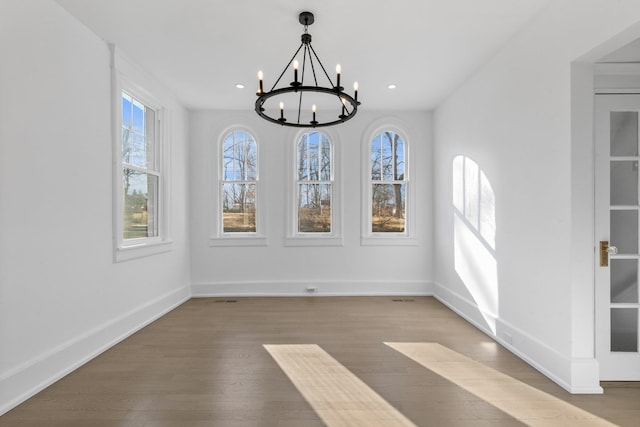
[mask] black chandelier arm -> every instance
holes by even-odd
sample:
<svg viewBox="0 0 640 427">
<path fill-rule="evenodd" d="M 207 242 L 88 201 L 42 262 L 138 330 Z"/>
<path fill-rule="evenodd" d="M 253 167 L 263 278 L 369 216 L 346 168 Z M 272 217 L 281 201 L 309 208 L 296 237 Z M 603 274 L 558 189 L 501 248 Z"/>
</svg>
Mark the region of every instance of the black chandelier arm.
<svg viewBox="0 0 640 427">
<path fill-rule="evenodd" d="M 302 99 L 304 91 L 299 91 L 299 102 L 298 107 L 297 122 L 299 125 L 300 121 L 302 105 Z"/>
<path fill-rule="evenodd" d="M 308 53 L 309 43 L 305 43 L 303 40 L 304 48 L 302 58 L 302 70 L 301 74 L 300 85 L 304 85 L 304 80 L 306 68 L 306 62 Z M 297 122 L 299 125 L 301 116 L 302 104 L 303 91 L 299 91 L 298 104 Z M 310 55 L 309 59 L 311 63 L 313 69 L 313 65 Z M 306 26 L 305 28 L 305 35 L 306 33 Z M 317 81 L 316 84 L 317 87 Z"/>
<path fill-rule="evenodd" d="M 314 49 L 310 44 L 309 47 L 311 51 L 315 57 L 322 70 L 327 78 L 332 87 L 335 87 L 331 78 L 327 72 L 326 70 Z M 314 73 L 314 78 L 315 76 L 315 71 Z M 340 89 L 342 88 L 337 88 Z"/>
<path fill-rule="evenodd" d="M 340 108 L 342 108 L 342 114 L 343 116 L 346 111 L 346 115 L 350 115 L 351 113 L 348 108 L 347 106 L 347 102 L 343 101 L 345 98 L 346 93 L 342 92 L 336 92 L 336 96 L 340 105 Z"/>
<path fill-rule="evenodd" d="M 278 78 L 275 82 L 271 89 L 271 93 L 273 91 L 280 81 L 289 68 L 301 49 L 305 43 L 301 43 L 300 45 L 293 55 L 288 63 L 284 68 L 282 72 Z"/>
<path fill-rule="evenodd" d="M 314 49 L 311 47 L 311 42 L 304 47 L 304 52 L 302 56 L 302 64 L 303 76 L 302 74 L 303 78 L 304 76 L 305 65 L 307 61 L 307 55 L 309 58 L 309 62 L 311 65 L 311 73 L 313 76 L 313 82 L 317 87 L 318 85 L 318 79 L 316 76 L 316 68 L 314 64 L 313 63 L 313 58 L 309 52 L 309 48 L 310 48 Z"/>
</svg>

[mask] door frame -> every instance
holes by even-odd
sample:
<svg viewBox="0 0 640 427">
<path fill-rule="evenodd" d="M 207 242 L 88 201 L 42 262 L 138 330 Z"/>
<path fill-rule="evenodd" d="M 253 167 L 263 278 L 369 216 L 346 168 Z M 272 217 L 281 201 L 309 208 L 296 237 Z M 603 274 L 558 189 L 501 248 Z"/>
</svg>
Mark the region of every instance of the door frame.
<svg viewBox="0 0 640 427">
<path fill-rule="evenodd" d="M 595 151 L 594 118 L 595 94 L 604 91 L 621 91 L 624 87 L 610 88 L 604 87 L 616 79 L 601 79 L 602 74 L 620 75 L 621 71 L 597 64 L 599 59 L 640 37 L 640 22 L 615 36 L 602 42 L 582 56 L 571 62 L 571 97 L 570 102 L 571 126 L 570 157 L 571 199 L 570 230 L 571 298 L 570 307 L 571 327 L 570 362 L 572 372 L 570 391 L 574 393 L 603 393 L 600 383 L 599 364 L 595 356 L 595 330 L 596 326 L 595 309 L 595 220 Z"/>
<path fill-rule="evenodd" d="M 609 169 L 611 160 L 610 149 L 610 118 L 609 111 L 640 111 L 640 92 L 631 93 L 596 93 L 594 116 L 595 144 L 595 193 L 594 206 L 595 210 L 594 225 L 594 244 L 598 245 L 599 241 L 610 241 L 611 237 L 610 226 Z M 596 331 L 595 340 L 595 355 L 600 365 L 600 380 L 617 381 L 638 381 L 640 372 L 635 367 L 640 357 L 639 353 L 615 352 L 609 351 L 611 344 L 610 287 L 610 278 L 611 264 L 603 267 L 599 264 L 600 254 L 599 248 L 594 255 L 595 275 L 595 310 Z M 623 254 L 615 258 L 626 259 L 627 255 Z M 616 241 L 609 244 L 615 245 Z"/>
</svg>

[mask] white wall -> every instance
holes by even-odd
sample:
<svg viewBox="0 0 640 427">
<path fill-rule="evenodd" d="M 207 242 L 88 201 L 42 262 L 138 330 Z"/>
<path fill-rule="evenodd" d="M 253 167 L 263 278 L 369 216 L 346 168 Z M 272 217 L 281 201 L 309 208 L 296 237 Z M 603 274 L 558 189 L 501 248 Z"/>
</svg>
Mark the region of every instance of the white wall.
<svg viewBox="0 0 640 427">
<path fill-rule="evenodd" d="M 390 115 L 360 111 L 355 119 L 336 128 L 341 159 L 343 230 L 344 238 L 342 247 L 285 247 L 286 225 L 286 167 L 286 149 L 291 147 L 295 133 L 289 129 L 273 125 L 259 118 L 253 111 L 236 112 L 204 111 L 190 113 L 191 203 L 190 215 L 191 229 L 191 275 L 194 295 L 288 295 L 303 294 L 307 285 L 318 286 L 318 294 L 408 294 L 429 293 L 432 274 L 432 159 L 430 114 L 414 112 Z M 406 133 L 415 165 L 411 186 L 415 184 L 416 246 L 360 246 L 361 217 L 361 148 L 368 129 L 373 124 L 385 122 L 386 118 L 392 123 L 400 123 Z M 242 125 L 250 128 L 258 139 L 261 159 L 260 177 L 268 196 L 267 217 L 268 245 L 261 247 L 221 247 L 209 245 L 209 238 L 213 233 L 212 225 L 215 178 L 212 168 L 218 157 L 217 149 L 222 132 L 231 125 Z"/>
<path fill-rule="evenodd" d="M 455 270 L 452 205 L 452 160 L 457 155 L 465 155 L 477 161 L 495 190 L 497 231 L 495 259 L 498 273 L 499 299 L 496 338 L 572 392 L 599 392 L 597 363 L 594 358 L 593 309 L 593 209 L 592 140 L 589 128 L 592 117 L 589 72 L 576 71 L 572 88 L 572 63 L 594 48 L 640 20 L 640 3 L 632 0 L 612 2 L 608 0 L 555 0 L 494 57 L 440 106 L 435 113 L 435 239 L 436 293 L 441 299 L 491 334 L 471 293 Z"/>
<path fill-rule="evenodd" d="M 0 52 L 2 59 L 0 70 L 0 414 L 31 395 L 126 335 L 189 297 L 187 211 L 187 112 L 170 97 L 164 97 L 173 114 L 172 155 L 172 250 L 165 254 L 113 264 L 112 203 L 111 75 L 109 50 L 106 44 L 50 0 L 3 0 L 0 13 Z"/>
</svg>

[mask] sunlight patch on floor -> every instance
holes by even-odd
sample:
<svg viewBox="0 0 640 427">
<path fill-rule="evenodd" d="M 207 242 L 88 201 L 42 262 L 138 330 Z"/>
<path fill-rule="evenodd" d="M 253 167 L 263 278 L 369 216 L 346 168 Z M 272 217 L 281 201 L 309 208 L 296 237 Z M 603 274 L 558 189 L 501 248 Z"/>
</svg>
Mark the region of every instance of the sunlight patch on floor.
<svg viewBox="0 0 640 427">
<path fill-rule="evenodd" d="M 480 398 L 527 425 L 532 426 L 566 427 L 571 426 L 611 426 L 615 425 L 594 415 L 491 368 L 484 365 L 437 343 L 385 343 L 385 344 L 432 371 Z"/>
<path fill-rule="evenodd" d="M 366 426 L 415 426 L 412 422 L 347 369 L 317 345 L 313 344 L 303 345 L 263 345 L 328 427 L 361 425 Z"/>
</svg>

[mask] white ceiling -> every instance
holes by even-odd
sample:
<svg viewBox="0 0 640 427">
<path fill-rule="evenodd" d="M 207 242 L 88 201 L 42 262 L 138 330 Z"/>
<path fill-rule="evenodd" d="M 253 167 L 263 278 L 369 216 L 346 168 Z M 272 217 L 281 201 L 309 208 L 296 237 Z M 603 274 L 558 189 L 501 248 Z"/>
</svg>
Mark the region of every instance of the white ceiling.
<svg viewBox="0 0 640 427">
<path fill-rule="evenodd" d="M 362 109 L 425 110 L 435 107 L 526 24 L 550 0 L 226 0 L 55 0 L 106 41 L 114 44 L 175 92 L 187 107 L 194 109 L 253 109 L 258 68 L 265 72 L 265 85 L 269 89 L 299 45 L 303 29 L 298 20 L 299 12 L 307 10 L 314 13 L 316 22 L 308 28 L 313 40 L 312 44 L 329 73 L 334 72 L 336 62 L 341 64 L 343 84 L 348 90 L 356 79 L 360 84 L 359 97 Z M 397 90 L 386 89 L 389 83 L 397 83 Z M 247 88 L 240 90 L 235 88 L 235 83 L 243 83 Z"/>
</svg>

